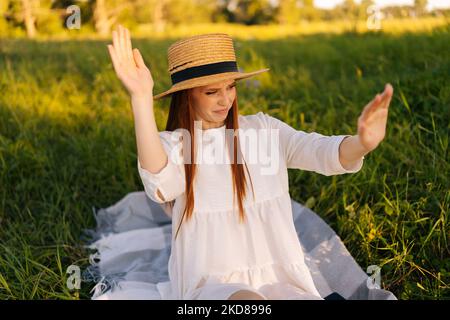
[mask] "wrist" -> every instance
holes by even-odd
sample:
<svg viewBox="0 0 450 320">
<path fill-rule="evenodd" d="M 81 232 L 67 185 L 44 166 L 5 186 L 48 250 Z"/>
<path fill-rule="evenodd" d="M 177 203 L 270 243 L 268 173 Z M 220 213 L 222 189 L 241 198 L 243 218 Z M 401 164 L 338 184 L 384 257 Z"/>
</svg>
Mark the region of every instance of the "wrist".
<svg viewBox="0 0 450 320">
<path fill-rule="evenodd" d="M 368 152 L 366 148 L 362 145 L 357 134 L 352 136 L 348 136 L 344 138 L 340 144 L 339 149 L 339 160 L 341 164 L 344 168 L 348 170 L 352 168 L 360 161 L 361 161 Z"/>
<path fill-rule="evenodd" d="M 343 148 L 342 153 L 343 153 L 343 157 L 350 161 L 354 161 L 363 157 L 371 151 L 366 148 L 362 143 L 361 144 L 360 137 L 357 135 L 351 135 L 353 136 L 348 136 L 344 138 L 343 143 L 341 143 L 341 144 Z"/>
<path fill-rule="evenodd" d="M 355 145 L 359 152 L 363 156 L 364 156 L 373 150 L 371 149 L 369 149 L 362 144 L 360 136 L 358 134 L 354 136 L 352 137 L 354 137 Z"/>
<path fill-rule="evenodd" d="M 153 95 L 151 91 L 150 93 L 134 93 L 130 95 L 131 99 L 132 100 L 136 101 L 145 100 L 151 100 L 153 99 Z"/>
<path fill-rule="evenodd" d="M 139 107 L 149 107 L 149 105 L 153 106 L 153 95 L 151 94 L 132 94 L 131 97 L 132 108 Z"/>
</svg>

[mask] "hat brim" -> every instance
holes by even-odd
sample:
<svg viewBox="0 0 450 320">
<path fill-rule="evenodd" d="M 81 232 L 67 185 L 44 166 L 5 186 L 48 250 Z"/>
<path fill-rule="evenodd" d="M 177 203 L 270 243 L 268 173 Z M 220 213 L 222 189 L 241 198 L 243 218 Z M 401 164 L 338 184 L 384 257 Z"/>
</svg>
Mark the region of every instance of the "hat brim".
<svg viewBox="0 0 450 320">
<path fill-rule="evenodd" d="M 234 79 L 235 80 L 245 79 L 270 70 L 271 69 L 267 68 L 248 73 L 238 72 L 229 72 L 200 77 L 183 81 L 178 83 L 174 85 L 168 90 L 154 96 L 152 100 L 157 100 L 161 98 L 166 97 L 175 92 L 196 87 L 203 86 L 211 84 L 222 81 Z"/>
</svg>

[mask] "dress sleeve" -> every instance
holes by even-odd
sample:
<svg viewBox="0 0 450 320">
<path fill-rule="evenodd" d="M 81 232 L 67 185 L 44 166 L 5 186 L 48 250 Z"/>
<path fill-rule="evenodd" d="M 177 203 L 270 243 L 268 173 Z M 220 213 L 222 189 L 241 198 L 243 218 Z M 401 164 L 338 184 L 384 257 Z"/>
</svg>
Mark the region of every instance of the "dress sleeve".
<svg viewBox="0 0 450 320">
<path fill-rule="evenodd" d="M 283 153 L 287 168 L 299 169 L 316 172 L 327 176 L 348 173 L 356 173 L 362 168 L 364 156 L 350 169 L 345 169 L 342 165 L 339 159 L 339 146 L 342 141 L 347 135 L 339 135 L 325 136 L 315 132 L 309 133 L 295 129 L 280 120 L 266 114 L 268 125 L 273 129 L 279 129 L 279 139 L 281 152 Z"/>
<path fill-rule="evenodd" d="M 168 157 L 168 161 L 165 167 L 157 173 L 152 173 L 142 167 L 138 157 L 137 161 L 138 171 L 146 193 L 152 200 L 158 203 L 165 203 L 173 200 L 185 192 L 185 173 L 181 153 L 181 142 L 177 143 L 173 141 L 169 132 L 163 131 L 165 132 L 160 132 L 161 141 Z M 157 191 L 159 190 L 164 199 L 161 199 Z"/>
</svg>

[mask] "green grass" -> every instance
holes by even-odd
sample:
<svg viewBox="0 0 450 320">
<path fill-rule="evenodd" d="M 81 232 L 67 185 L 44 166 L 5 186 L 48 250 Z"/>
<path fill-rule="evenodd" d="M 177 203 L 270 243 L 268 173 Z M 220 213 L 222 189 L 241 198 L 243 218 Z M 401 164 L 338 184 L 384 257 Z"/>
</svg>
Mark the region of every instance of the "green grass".
<svg viewBox="0 0 450 320">
<path fill-rule="evenodd" d="M 264 111 L 281 119 L 298 129 L 326 134 L 355 134 L 357 117 L 366 103 L 390 81 L 395 91 L 391 105 L 386 139 L 375 151 L 367 156 L 362 170 L 356 174 L 327 177 L 297 170 L 290 170 L 290 190 L 293 198 L 315 210 L 334 228 L 363 269 L 370 265 L 380 265 L 382 285 L 402 299 L 450 299 L 449 221 L 450 201 L 449 179 L 450 69 L 450 29 L 443 27 L 432 32 L 411 34 L 353 33 L 294 36 L 276 39 L 235 40 L 239 66 L 247 70 L 268 66 L 271 71 L 258 77 L 260 85 L 254 86 L 255 82 L 241 82 L 238 86 L 241 113 L 248 114 Z M 88 253 L 81 248 L 82 229 L 96 226 L 90 207 L 108 207 L 130 192 L 143 189 L 137 172 L 135 136 L 129 100 L 112 70 L 104 40 L 58 41 L 0 40 L 0 299 L 69 299 L 88 298 L 92 283 L 82 283 L 81 291 L 68 291 L 66 270 L 72 263 L 86 269 Z M 167 72 L 166 49 L 173 39 L 141 39 L 133 42 L 142 51 L 155 79 L 155 94 L 170 86 Z M 168 110 L 167 102 L 158 102 L 155 109 L 159 128 L 163 130 Z"/>
</svg>

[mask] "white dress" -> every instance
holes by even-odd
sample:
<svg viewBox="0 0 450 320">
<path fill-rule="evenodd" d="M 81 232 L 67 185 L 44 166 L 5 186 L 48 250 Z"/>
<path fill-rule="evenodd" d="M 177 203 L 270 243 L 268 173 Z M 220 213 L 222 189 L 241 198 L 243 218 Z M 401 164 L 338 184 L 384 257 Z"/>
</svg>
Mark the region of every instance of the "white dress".
<svg viewBox="0 0 450 320">
<path fill-rule="evenodd" d="M 183 212 L 185 201 L 185 177 L 180 152 L 174 152 L 179 146 L 168 131 L 159 132 L 163 145 L 169 156 L 168 164 L 158 173 L 153 174 L 142 168 L 138 159 L 138 170 L 146 193 L 154 202 L 165 203 L 157 194 L 158 188 L 166 202 L 174 200 L 174 206 L 167 210 L 172 219 L 172 246 L 168 269 L 170 281 L 157 283 L 157 287 L 162 299 L 226 299 L 238 290 L 250 290 L 267 299 L 322 299 L 305 264 L 303 251 L 294 227 L 288 183 L 288 167 L 312 171 L 325 175 L 331 175 L 358 172 L 363 164 L 363 157 L 350 171 L 343 168 L 339 160 L 339 146 L 345 135 L 328 136 L 296 130 L 279 120 L 261 112 L 255 115 L 239 116 L 239 127 L 245 132 L 258 129 L 258 152 L 249 151 L 252 145 L 248 143 L 251 139 L 239 133 L 242 152 L 250 173 L 255 195 L 253 200 L 251 188 L 247 190 L 247 196 L 244 202 L 246 220 L 243 224 L 239 222 L 237 204 L 233 207 L 232 180 L 230 163 L 202 163 L 197 165 L 194 189 L 195 204 L 191 220 L 184 220 L 176 240 L 174 236 Z M 205 159 L 215 154 L 213 148 L 207 149 L 213 140 L 224 138 L 225 131 L 224 127 L 202 130 L 202 154 Z M 279 143 L 269 136 L 278 131 Z M 259 154 L 256 160 L 250 157 Z"/>
</svg>

